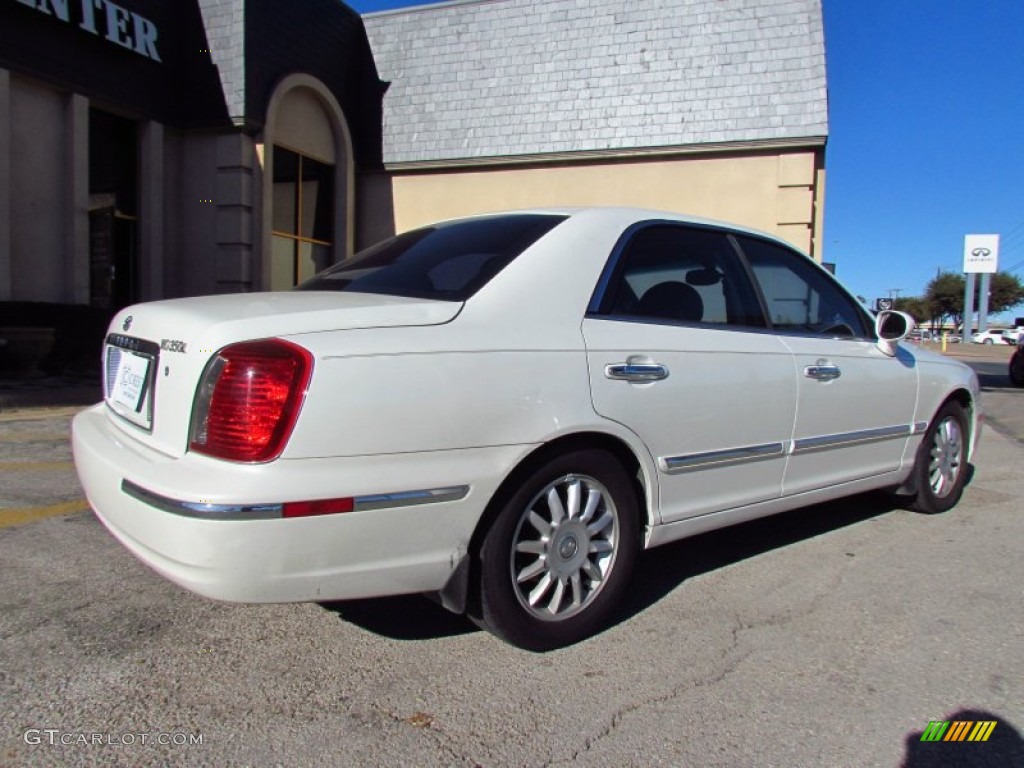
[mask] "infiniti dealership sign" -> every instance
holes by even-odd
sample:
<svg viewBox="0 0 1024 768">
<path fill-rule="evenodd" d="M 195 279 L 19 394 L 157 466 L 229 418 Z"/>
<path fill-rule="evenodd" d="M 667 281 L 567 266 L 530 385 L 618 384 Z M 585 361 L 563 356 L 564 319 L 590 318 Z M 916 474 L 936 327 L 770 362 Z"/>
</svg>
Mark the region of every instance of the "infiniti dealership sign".
<svg viewBox="0 0 1024 768">
<path fill-rule="evenodd" d="M 964 262 L 964 273 L 996 273 L 998 265 L 999 235 L 995 234 L 986 235 L 965 235 Z"/>
<path fill-rule="evenodd" d="M 150 19 L 120 6 L 110 0 L 14 0 L 19 3 L 62 22 L 74 25 L 85 32 L 97 36 L 152 60 L 162 62 L 157 48 L 158 28 Z"/>
</svg>

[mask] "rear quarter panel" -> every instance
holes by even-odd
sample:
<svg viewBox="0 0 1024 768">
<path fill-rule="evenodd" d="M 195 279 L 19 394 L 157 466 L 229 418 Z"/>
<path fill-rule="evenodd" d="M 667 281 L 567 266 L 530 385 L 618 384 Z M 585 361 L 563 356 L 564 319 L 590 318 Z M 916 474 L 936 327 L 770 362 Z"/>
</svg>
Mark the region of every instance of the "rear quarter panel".
<svg viewBox="0 0 1024 768">
<path fill-rule="evenodd" d="M 401 331 L 377 331 L 361 345 L 349 332 L 291 339 L 312 349 L 316 357 L 314 375 L 298 421 L 283 458 L 366 455 L 456 449 L 486 446 L 541 443 L 570 428 L 594 424 L 595 414 L 590 406 L 586 356 L 582 348 L 520 349 L 475 349 L 459 341 L 460 334 L 409 328 Z"/>
<path fill-rule="evenodd" d="M 452 321 L 440 326 L 370 329 L 296 335 L 287 338 L 313 351 L 316 360 L 311 387 L 284 457 L 343 456 L 520 444 L 539 444 L 564 434 L 608 425 L 592 409 L 582 324 L 586 309 L 613 246 L 634 214 L 625 211 L 614 215 L 586 213 L 570 218 L 523 253 L 471 298 Z"/>
</svg>

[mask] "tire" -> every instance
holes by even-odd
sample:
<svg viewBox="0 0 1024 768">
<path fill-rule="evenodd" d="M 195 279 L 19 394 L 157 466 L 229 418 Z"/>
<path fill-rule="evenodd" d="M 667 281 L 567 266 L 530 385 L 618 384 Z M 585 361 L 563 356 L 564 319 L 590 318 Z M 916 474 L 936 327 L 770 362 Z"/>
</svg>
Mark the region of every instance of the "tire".
<svg viewBox="0 0 1024 768">
<path fill-rule="evenodd" d="M 631 575 L 639 544 L 638 499 L 629 475 L 615 456 L 601 450 L 579 450 L 556 457 L 538 469 L 505 501 L 479 551 L 480 623 L 495 635 L 522 648 L 535 651 L 549 650 L 577 642 L 600 630 L 623 595 Z"/>
<path fill-rule="evenodd" d="M 916 491 L 909 505 L 912 510 L 928 514 L 945 512 L 955 506 L 961 497 L 966 482 L 968 468 L 967 459 L 969 435 L 967 415 L 963 407 L 956 401 L 948 401 L 940 409 L 927 429 L 918 451 L 913 471 Z"/>
<path fill-rule="evenodd" d="M 1018 350 L 1013 355 L 1010 360 L 1009 367 L 1009 376 L 1013 384 L 1018 387 L 1024 387 L 1024 351 Z"/>
<path fill-rule="evenodd" d="M 987 338 L 983 340 L 983 344 L 985 345 L 989 345 L 989 346 L 993 345 L 993 341 L 991 338 Z"/>
</svg>

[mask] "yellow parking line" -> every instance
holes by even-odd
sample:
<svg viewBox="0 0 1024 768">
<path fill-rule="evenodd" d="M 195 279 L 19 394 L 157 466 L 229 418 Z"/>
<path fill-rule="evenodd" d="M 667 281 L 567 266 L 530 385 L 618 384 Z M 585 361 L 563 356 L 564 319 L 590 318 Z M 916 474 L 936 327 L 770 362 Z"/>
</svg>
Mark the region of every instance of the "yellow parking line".
<svg viewBox="0 0 1024 768">
<path fill-rule="evenodd" d="M 74 465 L 72 461 L 61 461 L 39 462 L 32 461 L 20 462 L 0 462 L 0 472 L 35 471 L 44 471 L 73 469 Z"/>
<path fill-rule="evenodd" d="M 83 407 L 76 406 L 72 407 L 57 407 L 25 408 L 6 411 L 0 409 L 0 422 L 23 421 L 29 421 L 64 418 L 69 418 L 91 406 Z"/>
<path fill-rule="evenodd" d="M 0 528 L 15 526 L 54 516 L 65 515 L 88 510 L 90 505 L 84 498 L 44 507 L 10 508 L 0 508 Z"/>
</svg>

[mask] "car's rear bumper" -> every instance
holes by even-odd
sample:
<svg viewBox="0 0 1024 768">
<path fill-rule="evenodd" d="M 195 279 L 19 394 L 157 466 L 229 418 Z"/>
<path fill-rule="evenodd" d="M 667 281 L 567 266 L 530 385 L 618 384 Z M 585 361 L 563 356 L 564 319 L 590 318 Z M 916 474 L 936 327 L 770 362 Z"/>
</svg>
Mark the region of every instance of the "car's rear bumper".
<svg viewBox="0 0 1024 768">
<path fill-rule="evenodd" d="M 189 454 L 177 459 L 149 449 L 114 426 L 102 404 L 77 415 L 72 427 L 75 463 L 88 500 L 104 525 L 138 558 L 171 581 L 210 598 L 241 602 L 319 601 L 441 590 L 460 560 L 486 504 L 499 483 L 505 467 L 513 466 L 526 448 L 508 447 L 338 459 L 281 460 L 260 466 L 238 465 Z M 366 502 L 351 512 L 296 518 L 254 519 L 245 514 L 231 515 L 231 508 L 269 507 L 282 502 L 354 496 Z M 457 489 L 433 498 L 418 491 Z"/>
</svg>

